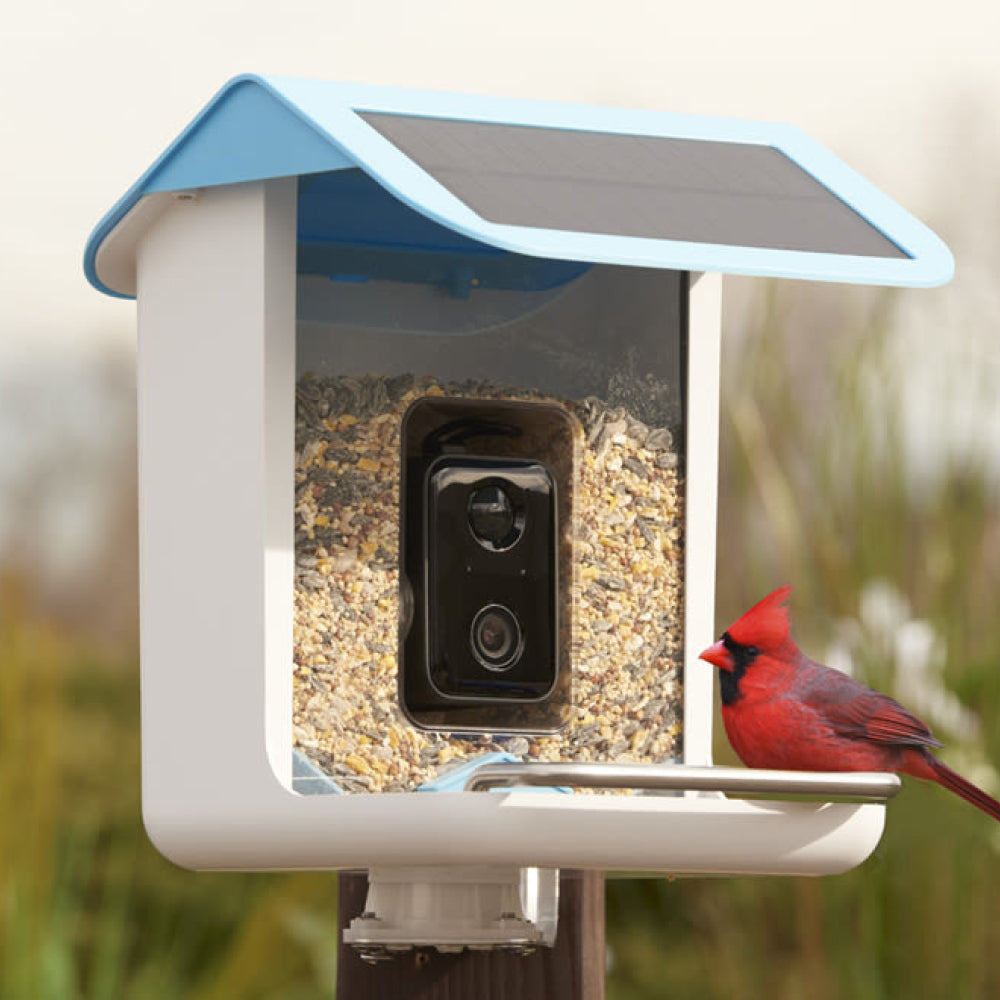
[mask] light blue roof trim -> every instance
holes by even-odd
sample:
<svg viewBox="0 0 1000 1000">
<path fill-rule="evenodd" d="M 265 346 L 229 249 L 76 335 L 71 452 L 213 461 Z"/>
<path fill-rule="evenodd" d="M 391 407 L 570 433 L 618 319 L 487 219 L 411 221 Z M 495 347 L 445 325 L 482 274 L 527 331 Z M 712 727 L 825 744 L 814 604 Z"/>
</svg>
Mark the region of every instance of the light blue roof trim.
<svg viewBox="0 0 1000 1000">
<path fill-rule="evenodd" d="M 169 191 L 298 174 L 315 173 L 355 165 L 329 138 L 321 133 L 273 91 L 250 80 L 242 80 L 223 90 L 206 110 L 194 120 L 164 157 L 155 164 L 144 180 L 144 192 Z"/>
<path fill-rule="evenodd" d="M 810 137 L 794 126 L 743 120 L 434 93 L 385 88 L 364 88 L 299 79 L 267 78 L 329 134 L 334 134 L 381 184 L 409 206 L 463 234 L 517 253 L 563 259 L 680 269 L 871 284 L 930 286 L 946 282 L 953 274 L 953 258 L 947 247 L 934 233 Z M 758 144 L 778 148 L 904 250 L 912 259 L 875 258 L 706 244 L 506 226 L 483 220 L 355 114 L 354 110 L 446 117 L 468 120 L 593 130 L 614 133 Z"/>
<path fill-rule="evenodd" d="M 247 75 L 229 81 L 102 219 L 91 234 L 85 250 L 84 267 L 87 280 L 99 290 L 116 297 L 135 297 L 107 286 L 97 273 L 97 254 L 105 239 L 146 194 L 342 169 L 355 166 L 334 141 L 259 77 Z"/>
<path fill-rule="evenodd" d="M 954 266 L 950 251 L 934 233 L 800 130 L 788 125 L 667 113 L 442 93 L 366 85 L 247 75 L 231 80 L 94 229 L 85 252 L 85 273 L 97 289 L 116 296 L 124 293 L 107 286 L 97 273 L 98 248 L 145 194 L 270 177 L 300 175 L 358 165 L 403 203 L 429 218 L 477 241 L 522 254 L 564 260 L 872 284 L 930 287 L 950 280 Z M 363 120 L 356 111 L 376 111 L 511 124 L 766 145 L 780 150 L 903 250 L 910 259 L 864 257 L 575 232 L 498 224 L 480 217 Z"/>
</svg>

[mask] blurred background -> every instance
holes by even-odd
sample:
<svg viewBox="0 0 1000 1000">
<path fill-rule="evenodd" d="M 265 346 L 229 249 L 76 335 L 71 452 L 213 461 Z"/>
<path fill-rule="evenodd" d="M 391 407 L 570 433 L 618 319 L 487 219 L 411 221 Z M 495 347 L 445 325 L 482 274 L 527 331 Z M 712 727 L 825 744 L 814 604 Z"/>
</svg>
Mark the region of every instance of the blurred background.
<svg viewBox="0 0 1000 1000">
<path fill-rule="evenodd" d="M 333 997 L 336 881 L 332 875 L 190 874 L 164 861 L 147 842 L 139 821 L 134 358 L 134 304 L 101 297 L 84 283 L 80 258 L 89 230 L 230 75 L 256 71 L 785 121 L 799 125 L 931 226 L 954 250 L 957 277 L 945 289 L 893 291 L 732 278 L 726 281 L 717 619 L 720 629 L 774 586 L 792 582 L 796 637 L 807 651 L 897 695 L 934 727 L 950 763 L 997 795 L 1000 789 L 1000 630 L 995 601 L 1000 567 L 1000 72 L 995 55 L 1000 16 L 987 1 L 843 3 L 824 10 L 788 0 L 684 6 L 637 0 L 533 3 L 377 2 L 174 2 L 169 9 L 112 0 L 56 3 L 12 6 L 0 38 L 0 105 L 4 121 L 0 290 L 0 997 L 16 1000 L 143 998 L 308 1000 Z M 1000 829 L 959 799 L 911 781 L 890 807 L 886 834 L 874 857 L 853 873 L 824 880 L 638 880 L 608 884 L 608 998 L 983 998 L 1000 996 Z M 721 737 L 717 759 L 733 761 Z"/>
</svg>

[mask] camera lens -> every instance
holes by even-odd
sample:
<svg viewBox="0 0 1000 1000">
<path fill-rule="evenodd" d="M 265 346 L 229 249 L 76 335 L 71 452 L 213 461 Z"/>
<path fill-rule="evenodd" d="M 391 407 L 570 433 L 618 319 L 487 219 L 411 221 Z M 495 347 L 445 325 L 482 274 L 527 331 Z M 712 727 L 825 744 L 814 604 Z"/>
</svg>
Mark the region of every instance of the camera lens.
<svg viewBox="0 0 1000 1000">
<path fill-rule="evenodd" d="M 469 525 L 479 544 L 492 549 L 508 549 L 520 538 L 523 527 L 523 514 L 519 515 L 507 491 L 497 483 L 490 483 L 473 490 L 469 497 Z"/>
<path fill-rule="evenodd" d="M 519 622 L 515 615 L 506 607 L 496 604 L 484 606 L 474 617 L 471 629 L 471 642 L 473 653 L 482 665 L 491 670 L 504 670 L 513 665 L 520 657 L 523 647 L 523 639 Z"/>
<path fill-rule="evenodd" d="M 485 547 L 500 550 L 508 548 L 516 542 L 523 529 L 523 513 L 517 511 L 508 493 L 499 484 L 487 484 L 477 488 L 471 493 L 468 504 L 468 517 L 471 530 L 476 539 Z"/>
</svg>

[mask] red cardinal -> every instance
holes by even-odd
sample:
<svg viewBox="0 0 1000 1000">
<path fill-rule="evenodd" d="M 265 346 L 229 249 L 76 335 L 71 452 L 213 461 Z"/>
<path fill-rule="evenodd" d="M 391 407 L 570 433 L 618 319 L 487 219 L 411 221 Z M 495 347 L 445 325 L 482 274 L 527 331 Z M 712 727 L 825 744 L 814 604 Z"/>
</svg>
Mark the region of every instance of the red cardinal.
<svg viewBox="0 0 1000 1000">
<path fill-rule="evenodd" d="M 721 639 L 699 655 L 719 669 L 723 720 L 730 743 L 738 756 L 748 767 L 817 771 L 892 771 L 936 782 L 1000 821 L 1000 803 L 942 763 L 928 749 L 943 745 L 933 737 L 928 727 L 894 700 L 867 687 L 844 674 L 806 658 L 790 636 L 788 610 L 784 605 L 792 587 L 784 586 L 763 599 L 724 632 Z"/>
</svg>

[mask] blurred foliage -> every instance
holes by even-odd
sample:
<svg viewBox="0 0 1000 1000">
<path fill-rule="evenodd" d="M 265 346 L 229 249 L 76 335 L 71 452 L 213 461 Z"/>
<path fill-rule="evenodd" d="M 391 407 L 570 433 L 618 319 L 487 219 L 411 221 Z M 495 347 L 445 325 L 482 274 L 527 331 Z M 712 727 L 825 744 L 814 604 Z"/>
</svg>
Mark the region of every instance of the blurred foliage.
<svg viewBox="0 0 1000 1000">
<path fill-rule="evenodd" d="M 0 591 L 0 993 L 3 1000 L 320 1000 L 333 997 L 336 953 L 335 881 L 331 876 L 191 873 L 172 867 L 150 846 L 140 825 L 137 660 L 134 614 L 134 472 L 124 460 L 115 477 L 107 550 L 76 590 L 53 603 L 30 572 L 31 558 L 8 560 Z M 753 326 L 724 349 L 717 618 L 720 629 L 773 587 L 791 581 L 796 637 L 819 659 L 839 620 L 858 616 L 859 595 L 872 580 L 888 579 L 947 644 L 946 685 L 982 720 L 975 749 L 985 759 L 1000 762 L 1000 628 L 994 608 L 1000 573 L 1000 505 L 988 469 L 940 455 L 930 477 L 910 468 L 900 398 L 903 377 L 891 351 L 896 299 L 890 292 L 860 296 L 760 283 L 766 297 Z M 889 807 L 885 837 L 873 857 L 853 873 L 826 879 L 632 879 L 608 884 L 609 1000 L 751 1000 L 895 1000 L 968 1000 L 1000 996 L 1000 833 L 987 817 L 939 789 L 911 781 Z M 863 679 L 891 691 L 893 675 L 874 654 L 858 664 Z M 717 726 L 717 760 L 734 760 Z M 103 604 L 125 610 L 112 620 L 100 620 Z M 969 734 L 938 732 L 952 746 Z"/>
<path fill-rule="evenodd" d="M 757 324 L 723 350 L 720 498 L 717 573 L 717 623 L 719 631 L 774 587 L 792 582 L 793 631 L 803 648 L 819 660 L 838 620 L 857 618 L 860 593 L 873 580 L 890 580 L 918 616 L 929 621 L 946 645 L 945 682 L 981 720 L 976 755 L 1000 763 L 1000 628 L 995 599 L 1000 583 L 1000 507 L 989 469 L 945 455 L 928 455 L 931 469 L 910 468 L 902 413 L 903 373 L 893 361 L 894 293 L 826 295 L 826 307 L 795 316 L 801 300 L 824 293 L 768 284 Z M 1000 833 L 991 819 L 940 789 L 907 778 L 903 792 L 888 806 L 886 832 L 873 857 L 851 873 L 826 879 L 620 880 L 608 884 L 609 1000 L 714 1000 L 836 1000 L 845 996 L 862 1000 L 976 1000 L 1000 996 Z M 893 673 L 875 651 L 854 663 L 860 679 L 892 692 Z M 717 718 L 716 760 L 735 763 Z M 947 744 L 969 743 L 969 734 L 937 732 Z M 926 402 L 946 410 L 947 398 Z"/>
<path fill-rule="evenodd" d="M 149 843 L 140 825 L 137 655 L 134 649 L 109 651 L 76 632 L 66 633 L 38 610 L 26 583 L 8 575 L 0 579 L 0 935 L 0 996 L 6 1000 L 174 1000 L 317 1000 L 334 996 L 337 882 L 329 875 L 276 875 L 185 872 L 164 860 Z"/>
</svg>

